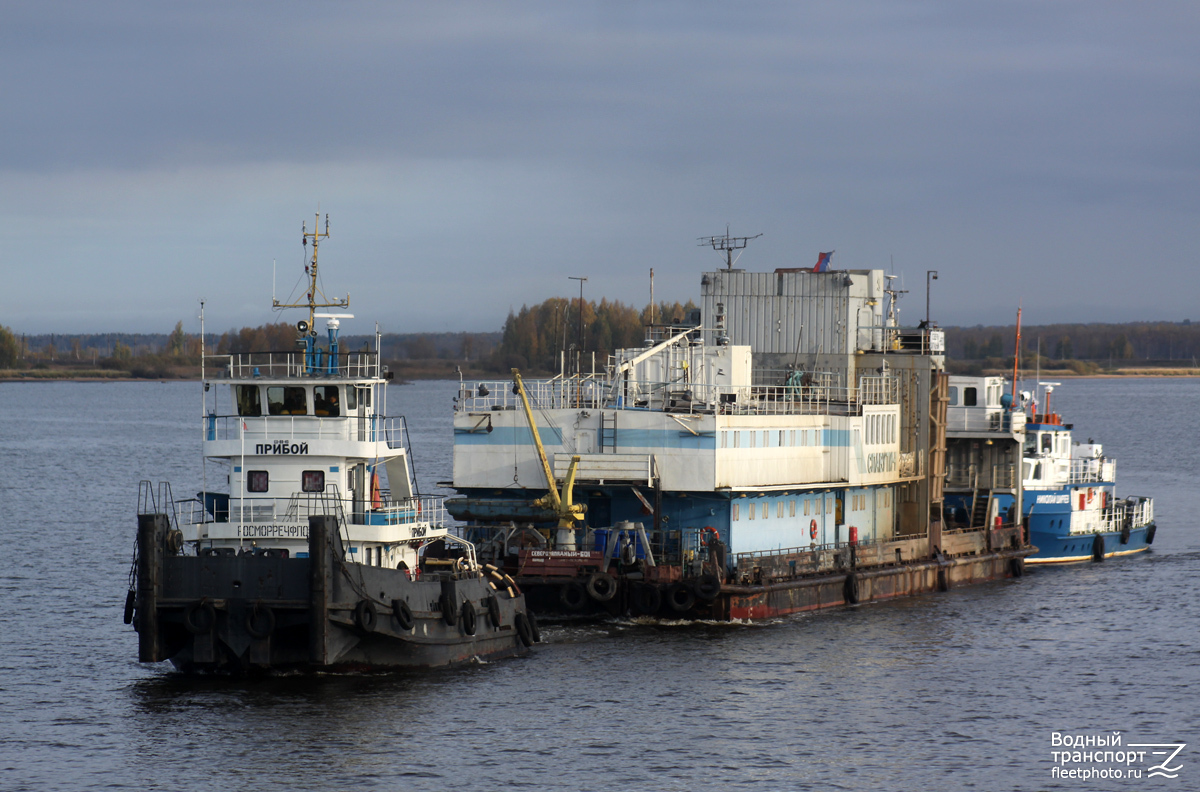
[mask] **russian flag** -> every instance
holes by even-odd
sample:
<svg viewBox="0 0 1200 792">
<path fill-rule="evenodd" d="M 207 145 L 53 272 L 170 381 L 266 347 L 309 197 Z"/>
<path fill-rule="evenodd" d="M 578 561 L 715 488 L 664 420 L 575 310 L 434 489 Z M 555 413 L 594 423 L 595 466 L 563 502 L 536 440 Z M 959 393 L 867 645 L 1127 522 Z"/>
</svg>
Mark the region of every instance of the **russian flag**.
<svg viewBox="0 0 1200 792">
<path fill-rule="evenodd" d="M 828 272 L 831 257 L 835 251 L 831 251 L 829 252 L 823 252 L 819 253 L 818 260 L 812 271 L 815 273 L 818 272 Z"/>
</svg>

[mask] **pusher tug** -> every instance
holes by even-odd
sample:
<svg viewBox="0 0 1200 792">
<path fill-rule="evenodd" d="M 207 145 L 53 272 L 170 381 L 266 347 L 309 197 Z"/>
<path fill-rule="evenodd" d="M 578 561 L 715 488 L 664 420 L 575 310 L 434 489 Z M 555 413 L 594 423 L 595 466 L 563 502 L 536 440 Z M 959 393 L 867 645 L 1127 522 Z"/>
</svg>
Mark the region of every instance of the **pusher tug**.
<svg viewBox="0 0 1200 792">
<path fill-rule="evenodd" d="M 312 244 L 305 303 L 273 303 L 273 309 L 308 308 L 308 320 L 297 322 L 299 350 L 202 356 L 206 362 L 221 361 L 217 374 L 203 379 L 203 451 L 206 486 L 194 499 L 174 500 L 168 483 L 140 483 L 137 552 L 125 617 L 136 624 L 141 662 L 171 661 L 181 671 L 238 673 L 256 670 L 369 670 L 440 665 L 519 654 L 539 638 L 537 626 L 512 578 L 477 563 L 474 546 L 448 532 L 441 498 L 419 495 L 410 474 L 403 418 L 387 416 L 387 370 L 380 365 L 378 331 L 374 352 L 339 350 L 339 321 L 352 315 L 315 313 L 318 308 L 349 308 L 349 297 L 330 301 L 319 291 L 317 249 L 329 232 L 327 216 L 324 231 L 303 232 L 304 245 Z M 228 484 L 227 493 L 209 490 L 214 465 Z M 327 346 L 321 347 L 313 321 L 326 318 Z"/>
</svg>

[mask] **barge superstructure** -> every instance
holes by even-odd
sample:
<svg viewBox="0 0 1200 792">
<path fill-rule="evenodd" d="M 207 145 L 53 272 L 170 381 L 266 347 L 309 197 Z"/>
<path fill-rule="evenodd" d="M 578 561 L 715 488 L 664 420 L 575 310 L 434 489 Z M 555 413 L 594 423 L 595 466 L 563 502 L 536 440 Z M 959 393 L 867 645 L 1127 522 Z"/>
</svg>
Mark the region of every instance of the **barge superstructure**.
<svg viewBox="0 0 1200 792">
<path fill-rule="evenodd" d="M 139 632 L 139 659 L 147 663 L 168 660 L 184 671 L 368 669 L 437 665 L 521 653 L 537 638 L 537 627 L 516 584 L 497 569 L 480 566 L 473 546 L 449 532 L 441 498 L 420 496 L 411 473 L 403 418 L 388 415 L 387 384 L 391 378 L 375 350 L 345 351 L 339 344 L 340 322 L 352 315 L 316 313 L 316 308 L 348 308 L 349 299 L 322 302 L 317 275 L 317 248 L 326 233 L 304 230 L 304 243 L 312 245 L 305 302 L 275 308 L 304 307 L 309 317 L 297 323 L 297 347 L 291 350 L 207 356 L 203 398 L 201 425 L 205 487 L 193 498 L 175 500 L 167 483 L 142 482 L 139 499 L 137 552 L 125 617 Z M 324 318 L 327 341 L 322 346 L 313 322 Z"/>
<path fill-rule="evenodd" d="M 835 605 L 888 598 L 1019 574 L 1029 547 L 1013 514 L 979 526 L 949 526 L 942 520 L 947 440 L 948 377 L 944 370 L 942 330 L 927 325 L 906 329 L 898 323 L 894 292 L 881 269 L 830 270 L 825 256 L 819 266 L 750 273 L 730 266 L 700 276 L 701 308 L 683 322 L 650 327 L 645 347 L 619 350 L 599 373 L 563 372 L 553 379 L 463 383 L 454 408 L 454 487 L 461 495 L 446 504 L 487 558 L 522 582 L 533 607 L 543 610 L 627 612 L 721 619 L 760 618 Z"/>
</svg>

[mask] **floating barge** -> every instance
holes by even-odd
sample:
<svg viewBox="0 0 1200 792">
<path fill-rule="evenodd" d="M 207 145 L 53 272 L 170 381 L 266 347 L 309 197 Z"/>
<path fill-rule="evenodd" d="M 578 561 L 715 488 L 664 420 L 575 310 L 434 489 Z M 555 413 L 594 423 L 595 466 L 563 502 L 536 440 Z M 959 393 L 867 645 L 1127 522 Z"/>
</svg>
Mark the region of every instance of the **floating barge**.
<svg viewBox="0 0 1200 792">
<path fill-rule="evenodd" d="M 944 369 L 944 332 L 926 323 L 911 329 L 899 325 L 895 292 L 880 269 L 829 270 L 826 258 L 819 266 L 755 273 L 729 267 L 701 275 L 701 308 L 683 321 L 648 327 L 645 347 L 618 351 L 599 372 L 569 371 L 564 355 L 559 376 L 537 381 L 463 382 L 454 407 L 454 497 L 446 503 L 484 558 L 516 579 L 537 612 L 653 615 L 725 620 L 765 618 L 820 608 L 899 597 L 1022 574 L 1031 548 L 1019 521 L 1020 510 L 949 525 L 944 514 L 947 453 L 979 439 L 948 434 L 949 378 Z M 979 460 L 981 476 L 1020 462 L 1024 422 L 1010 417 L 985 432 L 990 452 Z"/>
</svg>

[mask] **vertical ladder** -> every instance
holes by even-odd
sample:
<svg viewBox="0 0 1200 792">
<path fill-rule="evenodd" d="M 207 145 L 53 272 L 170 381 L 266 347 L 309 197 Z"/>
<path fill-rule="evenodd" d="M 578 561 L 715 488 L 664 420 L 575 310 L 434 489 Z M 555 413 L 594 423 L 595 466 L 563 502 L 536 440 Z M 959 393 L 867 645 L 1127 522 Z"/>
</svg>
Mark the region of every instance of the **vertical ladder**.
<svg viewBox="0 0 1200 792">
<path fill-rule="evenodd" d="M 600 453 L 605 453 L 607 448 L 608 453 L 616 453 L 617 417 L 616 411 L 612 411 L 611 414 L 602 410 L 600 414 L 600 436 L 599 449 Z"/>
</svg>

